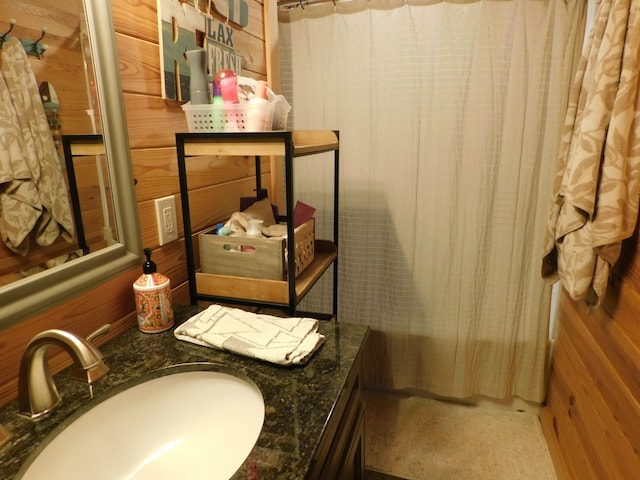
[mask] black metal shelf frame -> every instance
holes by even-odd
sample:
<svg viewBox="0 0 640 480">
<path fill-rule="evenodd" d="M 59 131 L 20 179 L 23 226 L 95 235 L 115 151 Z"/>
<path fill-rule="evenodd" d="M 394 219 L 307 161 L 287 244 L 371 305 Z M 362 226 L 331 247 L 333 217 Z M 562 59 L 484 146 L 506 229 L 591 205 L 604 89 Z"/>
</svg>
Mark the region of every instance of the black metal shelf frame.
<svg viewBox="0 0 640 480">
<path fill-rule="evenodd" d="M 195 263 L 193 240 L 189 202 L 186 159 L 185 144 L 192 143 L 230 144 L 264 142 L 280 143 L 284 145 L 286 211 L 284 216 L 280 216 L 279 220 L 287 220 L 287 244 L 288 258 L 295 259 L 294 227 L 293 217 L 294 205 L 294 158 L 333 151 L 334 155 L 333 167 L 334 181 L 333 242 L 337 252 L 339 235 L 339 145 L 331 145 L 306 148 L 300 153 L 295 152 L 294 131 L 274 131 L 249 133 L 235 132 L 213 133 L 176 133 L 176 143 L 183 222 L 189 284 L 190 301 L 194 306 L 199 300 L 208 301 L 221 301 L 242 305 L 268 307 L 287 310 L 291 316 L 296 314 L 298 304 L 304 295 L 298 298 L 296 291 L 296 282 L 295 261 L 287 261 L 288 304 L 258 300 L 250 300 L 226 297 L 201 293 L 197 291 L 196 275 L 197 267 Z M 336 258 L 332 261 L 333 269 L 332 315 L 337 318 L 338 302 L 338 263 Z M 261 181 L 260 155 L 255 155 L 256 194 L 262 190 Z M 323 273 L 313 280 L 313 285 L 317 282 Z M 339 131 L 334 131 L 335 136 L 339 139 Z"/>
</svg>

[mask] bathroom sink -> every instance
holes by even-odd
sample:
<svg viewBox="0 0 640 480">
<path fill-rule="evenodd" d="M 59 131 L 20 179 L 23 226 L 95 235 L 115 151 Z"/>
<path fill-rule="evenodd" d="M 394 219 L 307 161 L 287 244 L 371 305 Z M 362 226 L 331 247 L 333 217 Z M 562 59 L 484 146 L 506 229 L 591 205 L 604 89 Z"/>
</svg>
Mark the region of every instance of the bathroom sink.
<svg viewBox="0 0 640 480">
<path fill-rule="evenodd" d="M 164 375 L 138 383 L 105 399 L 54 431 L 33 455 L 18 477 L 26 480 L 50 478 L 106 480 L 119 479 L 229 479 L 245 461 L 256 442 L 264 421 L 264 401 L 259 389 L 252 381 L 222 371 L 206 370 L 193 370 L 167 369 Z"/>
</svg>

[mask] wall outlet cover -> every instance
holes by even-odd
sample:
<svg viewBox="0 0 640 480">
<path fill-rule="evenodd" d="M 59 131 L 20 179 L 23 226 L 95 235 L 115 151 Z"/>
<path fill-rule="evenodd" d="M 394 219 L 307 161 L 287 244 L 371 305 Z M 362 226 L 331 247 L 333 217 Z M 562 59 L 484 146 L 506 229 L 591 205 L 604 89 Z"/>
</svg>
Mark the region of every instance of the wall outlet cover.
<svg viewBox="0 0 640 480">
<path fill-rule="evenodd" d="M 154 199 L 158 232 L 159 245 L 161 246 L 178 239 L 178 230 L 175 195 Z"/>
</svg>

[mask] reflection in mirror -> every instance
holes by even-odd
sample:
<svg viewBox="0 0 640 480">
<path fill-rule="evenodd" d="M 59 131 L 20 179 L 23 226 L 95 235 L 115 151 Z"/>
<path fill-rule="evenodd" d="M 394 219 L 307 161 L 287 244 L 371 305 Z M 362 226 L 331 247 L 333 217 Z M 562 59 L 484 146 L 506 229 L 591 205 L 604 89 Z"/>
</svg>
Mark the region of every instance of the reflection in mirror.
<svg viewBox="0 0 640 480">
<path fill-rule="evenodd" d="M 87 253 L 87 249 L 79 244 L 77 212 L 72 215 L 73 197 L 67 193 L 74 188 L 65 172 L 61 139 L 62 134 L 100 134 L 95 82 L 82 0 L 34 0 L 21 2 L 0 0 L 0 31 L 6 32 L 0 38 L 2 45 L 0 72 L 6 86 L 3 92 L 3 108 L 2 145 L 4 158 L 9 157 L 11 164 L 0 168 L 3 183 L 0 192 L 0 231 L 3 240 L 0 244 L 0 286 L 64 263 Z M 99 199 L 103 212 L 106 242 L 110 242 L 112 236 L 107 233 L 112 215 L 106 207 L 112 202 L 107 200 L 102 159 L 96 155 L 92 166 L 82 162 L 75 177 L 88 209 L 84 216 L 95 217 L 96 206 L 89 203 L 93 199 Z M 106 243 L 98 244 L 89 231 L 88 239 L 94 243 L 93 251 Z"/>
<path fill-rule="evenodd" d="M 12 212 L 3 201 L 17 182 L 0 182 L 0 330 L 98 284 L 138 263 L 141 251 L 137 211 L 110 2 L 102 0 L 0 0 L 0 45 L 2 54 L 0 84 L 13 75 L 15 85 L 28 94 L 18 92 L 17 96 L 32 98 L 32 108 L 14 108 L 17 125 L 24 117 L 37 118 L 31 123 L 41 126 L 35 129 L 14 128 L 15 133 L 9 134 L 10 125 L 0 117 L 0 171 L 8 163 L 13 167 L 30 168 L 29 175 L 18 176 L 20 188 L 31 188 L 35 198 L 29 204 L 34 221 L 26 222 L 18 210 Z M 75 175 L 69 178 L 63 150 L 63 135 L 75 138 L 100 138 L 99 148 L 73 157 Z M 8 146 L 8 140 L 22 136 L 23 149 L 32 152 L 21 156 L 24 166 L 13 160 L 16 145 Z M 11 243 L 6 231 L 25 223 L 20 241 Z M 3 107 L 8 105 L 9 88 L 0 89 Z M 83 233 L 80 242 L 77 233 L 79 224 Z M 43 229 L 49 233 L 45 238 L 40 236 Z"/>
<path fill-rule="evenodd" d="M 86 255 L 105 246 L 114 244 L 116 240 L 111 226 L 114 222 L 107 165 L 103 140 L 101 135 L 63 135 L 62 139 L 66 171 L 79 253 Z"/>
</svg>

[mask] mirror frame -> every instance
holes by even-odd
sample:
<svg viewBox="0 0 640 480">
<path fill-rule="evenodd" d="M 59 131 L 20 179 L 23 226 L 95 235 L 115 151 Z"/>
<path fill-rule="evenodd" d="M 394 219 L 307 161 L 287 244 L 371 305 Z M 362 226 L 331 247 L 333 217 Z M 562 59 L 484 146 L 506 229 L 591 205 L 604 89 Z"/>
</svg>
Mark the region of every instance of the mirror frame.
<svg viewBox="0 0 640 480">
<path fill-rule="evenodd" d="M 4 330 L 93 288 L 140 264 L 142 256 L 138 210 L 125 114 L 111 5 L 108 0 L 83 0 L 85 15 L 95 74 L 102 125 L 102 132 L 108 164 L 118 243 L 70 262 L 0 288 L 0 330 Z"/>
</svg>

